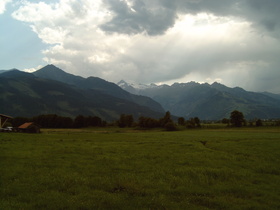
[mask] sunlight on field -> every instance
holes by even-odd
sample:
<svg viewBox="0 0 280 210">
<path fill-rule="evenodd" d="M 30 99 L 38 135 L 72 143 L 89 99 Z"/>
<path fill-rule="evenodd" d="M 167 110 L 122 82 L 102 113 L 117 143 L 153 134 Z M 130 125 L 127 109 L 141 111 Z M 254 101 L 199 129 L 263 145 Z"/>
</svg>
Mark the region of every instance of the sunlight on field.
<svg viewBox="0 0 280 210">
<path fill-rule="evenodd" d="M 116 128 L 99 128 L 74 130 L 64 129 L 48 129 L 39 134 L 1 133 L 0 140 L 0 175 L 1 179 L 0 198 L 0 209 L 150 209 L 280 209 L 280 189 L 275 186 L 280 186 L 280 158 L 279 154 L 280 144 L 280 128 L 208 129 L 187 130 L 174 132 L 150 131 L 141 131 Z"/>
</svg>

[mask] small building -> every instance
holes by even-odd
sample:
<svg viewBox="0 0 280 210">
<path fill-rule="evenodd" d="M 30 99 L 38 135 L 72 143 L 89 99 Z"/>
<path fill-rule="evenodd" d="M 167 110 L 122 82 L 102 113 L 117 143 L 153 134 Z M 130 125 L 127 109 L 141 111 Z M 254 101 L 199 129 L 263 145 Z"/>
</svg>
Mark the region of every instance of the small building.
<svg viewBox="0 0 280 210">
<path fill-rule="evenodd" d="M 12 119 L 12 117 L 6 115 L 0 114 L 0 129 L 2 129 L 7 121 L 10 119 Z"/>
<path fill-rule="evenodd" d="M 18 127 L 18 131 L 20 132 L 29 133 L 40 133 L 40 126 L 35 123 L 31 122 L 27 122 Z"/>
</svg>

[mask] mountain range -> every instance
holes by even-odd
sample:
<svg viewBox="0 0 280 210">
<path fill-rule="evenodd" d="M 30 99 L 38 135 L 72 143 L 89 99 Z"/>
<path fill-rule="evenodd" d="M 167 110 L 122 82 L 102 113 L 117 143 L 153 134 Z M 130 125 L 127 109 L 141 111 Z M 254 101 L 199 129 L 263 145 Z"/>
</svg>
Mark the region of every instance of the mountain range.
<svg viewBox="0 0 280 210">
<path fill-rule="evenodd" d="M 266 93 L 260 93 L 247 91 L 239 87 L 231 88 L 216 82 L 211 85 L 207 83 L 202 84 L 194 82 L 184 83 L 175 83 L 172 85 L 157 85 L 153 84 L 149 85 L 141 85 L 130 84 L 122 80 L 117 84 L 125 90 L 132 93 L 150 97 L 162 105 L 165 110 L 169 110 L 174 116 L 182 116 L 186 118 L 197 117 L 206 120 L 214 120 L 226 118 L 229 118 L 230 114 L 233 110 L 237 110 L 242 111 L 246 119 L 256 119 L 254 118 L 267 119 L 280 118 L 280 95 L 264 92 Z"/>
<path fill-rule="evenodd" d="M 28 73 L 15 69 L 4 71 L 0 70 L 0 112 L 7 115 L 29 117 L 44 114 L 54 114 L 72 117 L 83 115 L 97 116 L 109 121 L 118 119 L 121 114 L 132 114 L 136 120 L 140 116 L 144 116 L 156 118 L 162 117 L 166 111 L 170 111 L 173 116 L 183 117 L 187 119 L 193 117 L 198 117 L 204 120 L 217 120 L 225 118 L 229 118 L 230 114 L 233 110 L 238 110 L 244 113 L 246 119 L 256 119 L 254 118 L 267 119 L 280 118 L 280 95 L 269 93 L 259 93 L 247 91 L 238 87 L 234 88 L 230 88 L 218 83 L 208 84 L 202 84 L 194 82 L 184 83 L 175 83 L 172 85 L 158 85 L 154 84 L 148 85 L 141 84 L 135 85 L 122 81 L 117 84 L 109 82 L 97 77 L 91 77 L 85 78 L 67 73 L 53 65 L 48 65 L 32 73 Z"/>
<path fill-rule="evenodd" d="M 118 119 L 121 114 L 132 114 L 136 119 L 140 116 L 151 116 L 157 118 L 163 116 L 164 111 L 160 104 L 145 96 L 138 96 L 125 91 L 115 84 L 111 83 L 99 78 L 93 77 L 85 78 L 67 73 L 53 65 L 48 65 L 33 73 L 27 73 L 14 69 L 0 73 L 0 109 L 2 113 L 13 116 L 18 116 L 29 117 L 44 114 L 56 114 L 64 116 L 74 117 L 80 115 L 91 115 L 100 117 L 105 120 L 113 120 Z"/>
</svg>

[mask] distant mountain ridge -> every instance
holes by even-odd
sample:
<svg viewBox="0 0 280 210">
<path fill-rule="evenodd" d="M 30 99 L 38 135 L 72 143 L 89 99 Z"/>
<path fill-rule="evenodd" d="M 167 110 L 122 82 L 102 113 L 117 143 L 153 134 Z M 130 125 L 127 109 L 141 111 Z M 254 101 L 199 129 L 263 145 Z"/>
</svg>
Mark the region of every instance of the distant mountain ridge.
<svg viewBox="0 0 280 210">
<path fill-rule="evenodd" d="M 133 102 L 142 106 L 145 106 L 156 112 L 165 112 L 161 105 L 150 98 L 145 96 L 140 96 L 132 94 L 124 90 L 114 83 L 109 82 L 97 77 L 91 77 L 85 78 L 67 73 L 53 65 L 48 65 L 44 67 L 33 73 L 36 76 L 40 78 L 50 79 L 62 82 L 68 84 L 73 85 L 79 88 L 85 89 L 89 89 L 99 91 L 106 94 Z"/>
<path fill-rule="evenodd" d="M 247 119 L 251 119 L 258 118 L 265 119 L 280 118 L 280 95 L 267 93 L 262 93 L 250 92 L 238 87 L 230 88 L 216 82 L 212 84 L 202 84 L 194 82 L 184 83 L 175 83 L 171 86 L 167 85 L 149 85 L 144 88 L 137 89 L 137 85 L 131 85 L 124 81 L 122 81 L 117 84 L 125 90 L 138 94 L 150 97 L 161 104 L 165 110 L 169 110 L 173 114 L 177 116 L 182 116 L 186 118 L 194 117 L 196 116 L 202 119 L 209 120 L 216 120 L 225 118 L 229 118 L 231 111 L 236 110 L 242 111 Z"/>
<path fill-rule="evenodd" d="M 114 96 L 110 93 L 106 92 L 106 88 L 111 89 L 105 85 L 111 85 L 122 92 L 129 97 L 131 94 L 123 90 L 116 85 L 109 84 L 104 80 L 96 78 L 87 80 L 80 77 L 68 74 L 58 70 L 56 71 L 52 65 L 54 72 L 52 71 L 53 76 L 64 75 L 70 79 L 77 81 L 79 80 L 83 82 L 89 81 L 88 85 L 91 83 L 96 81 L 102 84 L 95 84 L 94 88 L 81 88 L 76 85 L 64 83 L 55 79 L 48 79 L 36 76 L 36 74 L 28 73 L 17 70 L 13 70 L 1 73 L 0 76 L 0 108 L 1 112 L 11 116 L 20 116 L 29 117 L 44 114 L 56 114 L 64 116 L 74 117 L 78 115 L 94 116 L 98 116 L 105 120 L 117 120 L 121 114 L 132 114 L 136 119 L 140 116 L 152 116 L 157 118 L 163 116 L 164 112 L 160 105 L 147 97 L 139 97 L 146 100 L 154 103 L 154 107 L 163 111 L 155 111 L 150 108 L 126 99 Z M 141 103 L 147 103 L 145 100 Z"/>
<path fill-rule="evenodd" d="M 280 94 L 276 94 L 267 92 L 262 92 L 262 94 L 266 95 L 272 98 L 274 98 L 278 100 L 280 100 Z"/>
<path fill-rule="evenodd" d="M 152 83 L 152 84 L 147 85 L 145 84 L 141 84 L 127 83 L 126 81 L 122 80 L 116 84 L 121 87 L 123 89 L 134 94 L 138 94 L 138 92 L 144 89 L 150 88 L 154 88 L 158 87 L 157 85 Z"/>
<path fill-rule="evenodd" d="M 132 114 L 136 119 L 140 116 L 147 116 L 157 118 L 162 117 L 165 111 L 170 111 L 172 115 L 185 118 L 198 117 L 203 120 L 219 120 L 225 118 L 229 118 L 230 114 L 233 110 L 239 110 L 245 115 L 246 119 L 271 119 L 275 118 L 280 119 L 280 95 L 269 93 L 259 93 L 247 91 L 239 87 L 231 88 L 219 83 L 207 84 L 200 84 L 195 82 L 183 83 L 175 83 L 172 85 L 158 85 L 154 84 L 148 85 L 142 84 L 136 85 L 122 81 L 117 84 L 109 82 L 97 77 L 91 77 L 85 78 L 67 73 L 53 65 L 48 65 L 33 73 L 28 73 L 15 69 L 4 71 L 0 71 L 0 109 L 2 113 L 13 116 L 32 116 L 42 114 L 58 114 L 64 116 L 74 117 L 80 114 L 85 115 L 95 115 L 107 120 L 114 120 L 119 118 L 120 114 Z"/>
<path fill-rule="evenodd" d="M 0 74 L 3 73 L 13 70 L 19 70 L 17 69 L 13 68 L 15 69 L 5 70 L 0 70 Z"/>
<path fill-rule="evenodd" d="M 12 69 L 14 70 L 10 70 L 2 72 L 0 76 L 3 78 L 12 78 L 10 79 L 15 78 L 34 78 L 36 77 L 32 74 L 21 71 L 17 69 Z"/>
</svg>

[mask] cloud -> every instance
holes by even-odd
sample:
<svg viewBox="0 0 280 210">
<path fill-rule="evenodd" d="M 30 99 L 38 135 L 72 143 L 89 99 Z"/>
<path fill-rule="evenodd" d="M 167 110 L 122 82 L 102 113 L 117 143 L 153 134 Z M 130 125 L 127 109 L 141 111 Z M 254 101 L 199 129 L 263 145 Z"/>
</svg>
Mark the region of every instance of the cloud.
<svg viewBox="0 0 280 210">
<path fill-rule="evenodd" d="M 6 5 L 11 2 L 13 1 L 11 0 L 1 0 L 0 3 L 0 14 L 3 14 L 4 13 L 6 9 Z"/>
<path fill-rule="evenodd" d="M 156 0 L 152 1 L 148 0 L 124 0 L 120 1 L 110 0 L 105 1 L 113 15 L 112 19 L 101 26 L 102 29 L 107 32 L 114 32 L 126 34 L 146 33 L 149 35 L 161 35 L 174 26 L 178 17 L 178 14 L 190 14 L 195 15 L 201 13 L 208 13 L 220 15 L 228 15 L 231 10 L 236 10 L 236 1 L 232 0 L 225 0 L 222 2 L 219 0 L 199 0 L 201 1 L 193 0 L 176 0 L 172 1 L 166 0 Z"/>
<path fill-rule="evenodd" d="M 247 15 L 251 20 L 255 20 L 255 22 L 263 26 L 270 31 L 272 31 L 279 30 L 280 25 L 279 21 L 280 7 L 280 2 L 276 0 L 268 0 L 264 1 L 260 0 L 247 0 Z"/>
<path fill-rule="evenodd" d="M 253 90 L 271 90 L 280 92 L 279 86 L 280 82 L 279 71 L 280 42 L 279 35 L 279 5 L 278 0 L 246 0 L 242 1 L 230 0 L 179 0 L 170 1 L 166 0 L 78 0 L 62 0 L 55 3 L 32 3 L 25 0 L 13 14 L 15 19 L 29 23 L 33 30 L 43 42 L 49 44 L 48 48 L 43 50 L 46 62 L 55 64 L 71 73 L 87 76 L 98 76 L 114 82 L 122 79 L 145 83 L 178 81 L 187 82 L 191 80 L 200 81 L 213 81 L 217 80 L 227 85 L 244 87 Z"/>
<path fill-rule="evenodd" d="M 34 68 L 29 68 L 22 70 L 25 72 L 31 73 L 36 71 L 44 67 L 45 66 L 40 65 Z"/>
<path fill-rule="evenodd" d="M 102 25 L 102 29 L 108 32 L 114 32 L 128 34 L 142 33 L 144 32 L 150 35 L 157 35 L 164 34 L 168 29 L 173 27 L 178 17 L 178 14 L 190 14 L 195 15 L 201 13 L 209 13 L 218 16 L 229 16 L 243 18 L 252 23 L 265 28 L 266 30 L 273 31 L 279 31 L 280 23 L 279 24 L 280 5 L 280 1 L 276 0 L 270 0 L 266 1 L 260 0 L 246 0 L 242 1 L 230 0 L 225 0 L 221 2 L 220 0 L 175 0 L 171 1 L 165 0 L 156 0 L 152 1 L 146 0 L 122 0 L 118 1 L 114 0 L 105 0 L 106 4 L 108 5 L 108 9 L 113 13 L 113 18 L 108 22 Z"/>
<path fill-rule="evenodd" d="M 169 1 L 164 1 L 156 0 L 152 1 L 144 0 L 125 1 L 105 0 L 106 4 L 108 5 L 108 9 L 113 13 L 113 18 L 108 22 L 104 23 L 101 27 L 104 31 L 111 32 L 115 32 L 125 34 L 131 34 L 146 33 L 149 35 L 158 35 L 162 34 L 175 23 L 176 17 L 177 17 L 176 10 L 175 11 L 171 2 Z"/>
</svg>

